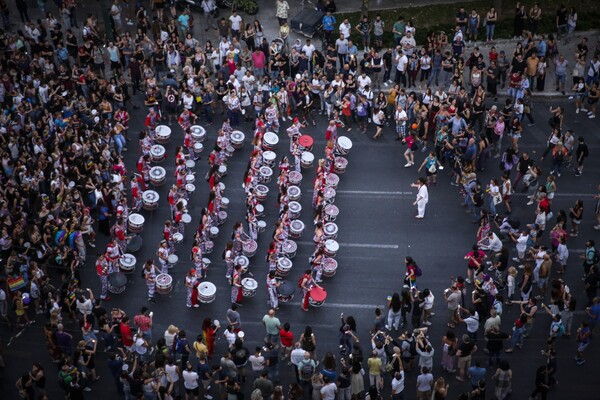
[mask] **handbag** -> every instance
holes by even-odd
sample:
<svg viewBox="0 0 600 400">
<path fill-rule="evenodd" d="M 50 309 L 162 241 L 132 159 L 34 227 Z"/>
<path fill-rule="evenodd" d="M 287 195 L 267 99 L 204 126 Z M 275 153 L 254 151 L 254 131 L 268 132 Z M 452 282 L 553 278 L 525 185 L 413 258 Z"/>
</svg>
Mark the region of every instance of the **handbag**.
<svg viewBox="0 0 600 400">
<path fill-rule="evenodd" d="M 494 195 L 492 198 L 494 206 L 495 205 L 497 205 L 501 203 L 502 201 L 502 197 L 499 195 Z"/>
<path fill-rule="evenodd" d="M 435 164 L 432 164 L 428 169 L 429 172 L 433 174 L 436 173 L 437 170 Z"/>
</svg>

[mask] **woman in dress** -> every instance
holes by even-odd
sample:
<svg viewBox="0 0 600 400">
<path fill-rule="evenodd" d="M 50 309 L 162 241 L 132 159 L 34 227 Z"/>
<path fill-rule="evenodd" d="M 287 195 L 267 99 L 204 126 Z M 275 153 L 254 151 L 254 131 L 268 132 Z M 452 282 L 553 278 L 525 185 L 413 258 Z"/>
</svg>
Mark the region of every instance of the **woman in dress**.
<svg viewBox="0 0 600 400">
<path fill-rule="evenodd" d="M 435 382 L 433 388 L 432 396 L 431 400 L 442 400 L 446 399 L 448 391 L 449 386 L 445 381 L 444 377 L 439 377 Z"/>
<path fill-rule="evenodd" d="M 241 277 L 241 265 L 236 265 L 235 268 L 232 279 L 231 296 L 231 303 L 241 304 L 242 298 L 242 292 Z"/>
<path fill-rule="evenodd" d="M 449 373 L 455 373 L 455 356 L 458 346 L 458 342 L 454 332 L 450 329 L 442 339 L 442 361 L 441 363 L 443 370 Z"/>
<path fill-rule="evenodd" d="M 316 338 L 310 325 L 307 325 L 304 332 L 300 336 L 299 340 L 302 349 L 311 353 L 311 357 L 314 361 L 316 358 Z"/>
<path fill-rule="evenodd" d="M 494 395 L 496 400 L 503 400 L 507 399 L 510 395 L 512 391 L 512 371 L 509 364 L 507 360 L 501 360 L 499 366 L 496 371 L 492 377 L 495 386 L 494 391 Z"/>
</svg>

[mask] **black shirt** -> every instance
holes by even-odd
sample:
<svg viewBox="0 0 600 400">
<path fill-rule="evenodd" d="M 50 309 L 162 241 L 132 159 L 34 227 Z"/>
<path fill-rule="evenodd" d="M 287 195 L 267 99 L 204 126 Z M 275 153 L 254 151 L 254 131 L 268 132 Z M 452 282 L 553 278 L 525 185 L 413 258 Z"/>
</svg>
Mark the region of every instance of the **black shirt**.
<svg viewBox="0 0 600 400">
<path fill-rule="evenodd" d="M 473 350 L 475 346 L 475 344 L 473 343 L 466 343 L 464 342 L 460 344 L 458 349 L 461 353 L 461 357 L 465 357 L 471 355 L 471 353 Z"/>
<path fill-rule="evenodd" d="M 503 341 L 509 338 L 508 334 L 501 332 L 491 332 L 486 335 L 488 340 L 486 348 L 491 352 L 500 352 L 503 347 Z"/>
<path fill-rule="evenodd" d="M 518 162 L 517 169 L 520 173 L 524 174 L 527 173 L 529 167 L 531 167 L 534 165 L 534 161 L 530 158 L 527 159 L 527 160 L 522 157 L 520 157 Z"/>
</svg>

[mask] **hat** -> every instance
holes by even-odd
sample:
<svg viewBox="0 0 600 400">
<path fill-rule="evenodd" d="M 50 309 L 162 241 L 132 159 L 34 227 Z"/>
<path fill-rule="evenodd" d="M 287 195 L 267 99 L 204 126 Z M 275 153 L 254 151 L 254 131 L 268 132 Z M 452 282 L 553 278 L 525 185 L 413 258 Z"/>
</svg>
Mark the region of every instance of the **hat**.
<svg viewBox="0 0 600 400">
<path fill-rule="evenodd" d="M 245 337 L 245 333 L 243 331 L 239 331 L 238 333 L 238 337 L 242 339 Z M 270 348 L 272 348 L 272 343 L 271 346 Z"/>
<path fill-rule="evenodd" d="M 127 372 L 129 369 L 129 365 L 127 364 L 123 364 L 122 367 L 122 371 Z"/>
<path fill-rule="evenodd" d="M 91 112 L 92 115 L 95 116 L 96 116 L 98 112 L 97 111 L 96 109 L 92 109 Z"/>
<path fill-rule="evenodd" d="M 298 117 L 294 117 L 293 122 L 293 123 L 297 123 L 299 121 Z"/>
</svg>

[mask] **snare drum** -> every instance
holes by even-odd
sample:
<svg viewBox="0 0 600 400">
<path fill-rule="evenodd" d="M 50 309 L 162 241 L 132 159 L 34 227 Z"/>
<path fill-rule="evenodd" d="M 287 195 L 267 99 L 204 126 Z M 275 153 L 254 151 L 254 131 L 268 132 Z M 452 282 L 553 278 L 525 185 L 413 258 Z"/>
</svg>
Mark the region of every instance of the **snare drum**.
<svg viewBox="0 0 600 400">
<path fill-rule="evenodd" d="M 150 183 L 155 186 L 162 186 L 166 181 L 166 171 L 163 167 L 159 166 L 153 166 L 155 167 L 151 167 L 149 173 Z"/>
<path fill-rule="evenodd" d="M 325 221 L 330 222 L 331 222 L 335 221 L 339 213 L 339 209 L 336 205 L 332 204 L 328 204 L 324 209 L 325 213 L 325 218 L 324 216 Z"/>
<path fill-rule="evenodd" d="M 338 225 L 333 222 L 327 222 L 323 227 L 324 234 L 325 238 L 330 239 L 335 239 L 337 238 L 338 230 Z"/>
<path fill-rule="evenodd" d="M 185 185 L 185 188 L 188 193 L 191 193 L 195 191 L 195 185 L 190 183 L 189 183 Z"/>
<path fill-rule="evenodd" d="M 185 212 L 182 216 L 181 220 L 184 224 L 188 224 L 190 223 L 192 219 L 190 214 L 186 213 Z"/>
<path fill-rule="evenodd" d="M 222 197 L 221 200 L 221 209 L 224 210 L 228 208 L 230 203 L 229 199 L 226 197 Z"/>
<path fill-rule="evenodd" d="M 197 288 L 198 294 L 198 300 L 202 303 L 210 303 L 214 301 L 216 297 L 216 287 L 213 283 L 205 281 L 200 284 Z"/>
<path fill-rule="evenodd" d="M 227 173 L 227 166 L 223 165 L 221 165 L 218 167 L 217 174 L 219 177 L 220 178 L 224 177 Z"/>
<path fill-rule="evenodd" d="M 190 169 L 190 170 L 194 168 L 195 166 L 195 162 L 194 160 L 188 159 L 185 163 L 186 168 Z"/>
<path fill-rule="evenodd" d="M 291 269 L 293 265 L 292 261 L 289 258 L 285 257 L 280 257 L 277 261 L 276 267 L 276 271 L 277 275 L 284 277 L 287 276 Z"/>
<path fill-rule="evenodd" d="M 298 139 L 298 141 L 299 149 L 303 151 L 312 151 L 313 143 L 314 142 L 312 137 L 308 135 L 301 135 Z"/>
<path fill-rule="evenodd" d="M 297 249 L 297 243 L 291 240 L 285 240 L 282 244 L 281 251 L 283 255 L 291 259 L 295 257 Z"/>
<path fill-rule="evenodd" d="M 263 160 L 266 166 L 272 167 L 274 164 L 276 157 L 276 153 L 272 151 L 264 151 L 262 156 L 263 158 Z"/>
<path fill-rule="evenodd" d="M 195 155 L 200 156 L 200 155 L 203 151 L 203 144 L 199 142 L 195 142 L 193 146 L 193 151 Z"/>
<path fill-rule="evenodd" d="M 290 281 L 284 280 L 280 282 L 280 284 L 276 289 L 279 302 L 285 303 L 293 300 L 295 289 L 294 285 Z"/>
<path fill-rule="evenodd" d="M 219 211 L 217 215 L 218 219 L 218 225 L 220 225 L 224 224 L 226 220 L 228 215 L 226 211 L 222 210 L 220 211 Z"/>
<path fill-rule="evenodd" d="M 209 240 L 207 241 L 202 242 L 201 247 L 202 253 L 205 254 L 211 254 L 214 248 L 214 242 Z"/>
<path fill-rule="evenodd" d="M 301 190 L 299 187 L 295 186 L 289 186 L 287 189 L 287 194 L 290 201 L 297 201 L 300 199 L 301 195 Z"/>
<path fill-rule="evenodd" d="M 173 281 L 171 275 L 163 273 L 157 275 L 155 280 L 156 292 L 161 295 L 168 294 L 172 291 L 172 287 Z"/>
<path fill-rule="evenodd" d="M 219 232 L 220 231 L 218 227 L 211 227 L 209 230 L 209 238 L 216 238 L 218 236 Z"/>
<path fill-rule="evenodd" d="M 302 180 L 302 175 L 300 172 L 294 171 L 290 171 L 288 174 L 288 179 L 290 184 L 292 185 L 299 186 Z"/>
<path fill-rule="evenodd" d="M 230 136 L 230 140 L 232 145 L 235 149 L 239 149 L 242 148 L 244 143 L 245 137 L 244 133 L 238 130 L 232 132 Z"/>
<path fill-rule="evenodd" d="M 292 220 L 290 224 L 290 236 L 294 238 L 300 238 L 302 235 L 305 228 L 305 227 L 304 223 L 300 220 L 295 219 L 297 220 Z"/>
<path fill-rule="evenodd" d="M 194 142 L 199 143 L 197 142 L 202 142 L 204 141 L 206 136 L 206 132 L 204 128 L 198 125 L 194 125 L 190 127 L 190 129 L 191 135 Z"/>
<path fill-rule="evenodd" d="M 266 222 L 262 220 L 259 220 L 257 223 L 257 231 L 260 232 L 264 232 L 266 229 Z"/>
<path fill-rule="evenodd" d="M 255 254 L 257 250 L 257 242 L 251 239 L 250 239 L 243 242 L 242 249 L 244 255 L 249 258 L 252 258 Z"/>
<path fill-rule="evenodd" d="M 348 137 L 344 136 L 340 136 L 337 141 L 336 147 L 336 151 L 341 155 L 345 155 L 349 153 L 349 152 L 352 147 L 352 142 Z"/>
<path fill-rule="evenodd" d="M 279 141 L 279 137 L 275 133 L 271 132 L 266 132 L 263 137 L 263 150 L 274 150 L 276 147 Z"/>
<path fill-rule="evenodd" d="M 332 277 L 336 274 L 337 270 L 338 263 L 337 262 L 334 258 L 329 258 L 327 257 L 323 259 L 323 271 L 322 275 L 325 277 Z"/>
<path fill-rule="evenodd" d="M 241 256 L 237 256 L 234 260 L 234 264 L 236 265 L 240 265 L 240 268 L 241 266 L 243 272 L 246 272 L 248 269 L 250 265 L 250 262 L 248 258 L 244 255 L 239 255 Z"/>
<path fill-rule="evenodd" d="M 144 209 L 150 211 L 156 210 L 158 207 L 159 197 L 160 199 L 159 194 L 155 191 L 151 190 L 147 190 L 142 193 L 143 207 Z"/>
<path fill-rule="evenodd" d="M 302 153 L 301 158 L 301 167 L 304 168 L 311 168 L 313 164 L 314 160 L 314 156 L 311 152 L 307 151 L 306 151 Z"/>
<path fill-rule="evenodd" d="M 165 148 L 161 145 L 158 144 L 151 146 L 150 152 L 151 160 L 152 162 L 157 163 L 161 163 L 165 158 L 165 153 L 166 155 Z"/>
<path fill-rule="evenodd" d="M 334 202 L 335 201 L 336 191 L 334 188 L 330 187 L 325 187 L 325 188 L 323 192 L 324 199 L 327 204 L 330 204 Z"/>
<path fill-rule="evenodd" d="M 174 254 L 172 254 L 168 256 L 167 263 L 168 263 L 167 266 L 170 270 L 172 268 L 177 264 L 178 260 L 178 256 Z"/>
<path fill-rule="evenodd" d="M 173 239 L 175 243 L 181 243 L 183 240 L 183 234 L 177 232 L 173 234 Z"/>
<path fill-rule="evenodd" d="M 252 278 L 244 278 L 241 283 L 242 285 L 242 295 L 245 297 L 254 297 L 256 293 L 256 289 L 258 288 L 258 284 L 257 281 Z"/>
<path fill-rule="evenodd" d="M 121 256 L 119 260 L 120 268 L 121 271 L 127 274 L 130 274 L 134 272 L 136 264 L 136 258 L 133 254 L 126 253 Z"/>
<path fill-rule="evenodd" d="M 185 178 L 186 185 L 187 184 L 193 184 L 195 181 L 195 175 L 193 174 L 187 174 Z"/>
<path fill-rule="evenodd" d="M 141 215 L 136 213 L 133 213 L 129 215 L 128 220 L 128 231 L 131 233 L 141 233 L 145 222 L 145 218 Z"/>
<path fill-rule="evenodd" d="M 235 148 L 230 144 L 228 144 L 225 149 L 229 156 L 230 157 L 232 156 L 235 151 Z"/>
<path fill-rule="evenodd" d="M 256 197 L 258 201 L 262 201 L 266 200 L 269 190 L 269 188 L 263 184 L 259 184 L 255 186 Z"/>
<path fill-rule="evenodd" d="M 187 200 L 182 198 L 178 200 L 177 204 L 181 203 L 183 208 L 183 209 L 187 209 L 187 204 L 188 204 Z"/>
<path fill-rule="evenodd" d="M 339 249 L 339 245 L 337 241 L 333 239 L 329 239 L 325 241 L 324 255 L 331 257 L 335 257 L 337 252 Z"/>
<path fill-rule="evenodd" d="M 260 178 L 260 182 L 265 183 L 266 183 L 270 182 L 272 178 L 273 172 L 271 168 L 267 166 L 261 166 L 259 170 Z"/>
<path fill-rule="evenodd" d="M 291 201 L 288 205 L 288 209 L 290 213 L 290 219 L 295 220 L 299 218 L 301 213 L 302 207 L 300 203 L 296 201 Z"/>
<path fill-rule="evenodd" d="M 255 207 L 255 213 L 257 217 L 259 216 L 263 216 L 264 214 L 264 206 L 261 204 L 257 204 Z"/>
<path fill-rule="evenodd" d="M 327 294 L 326 290 L 320 287 L 315 287 L 310 290 L 309 295 L 309 304 L 314 307 L 321 307 L 324 303 L 326 299 L 327 295 Z"/>
<path fill-rule="evenodd" d="M 337 188 L 339 181 L 339 177 L 337 174 L 333 173 L 329 173 L 326 178 L 326 182 L 325 183 L 326 185 L 335 189 Z"/>
<path fill-rule="evenodd" d="M 156 143 L 163 144 L 164 144 L 168 143 L 171 135 L 171 128 L 165 125 L 158 125 L 155 129 L 155 139 Z"/>
<path fill-rule="evenodd" d="M 121 293 L 125 291 L 127 282 L 127 278 L 123 272 L 112 272 L 108 277 L 108 289 L 111 293 L 116 294 Z"/>
<path fill-rule="evenodd" d="M 335 157 L 334 164 L 334 169 L 335 173 L 339 174 L 343 174 L 347 168 L 348 162 L 346 158 L 339 156 Z"/>
<path fill-rule="evenodd" d="M 219 182 L 218 185 L 220 191 L 222 192 L 224 191 L 226 187 L 224 183 L 223 182 Z"/>
</svg>

